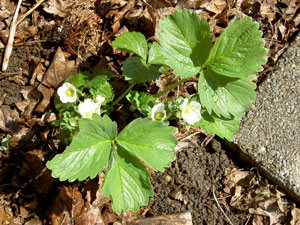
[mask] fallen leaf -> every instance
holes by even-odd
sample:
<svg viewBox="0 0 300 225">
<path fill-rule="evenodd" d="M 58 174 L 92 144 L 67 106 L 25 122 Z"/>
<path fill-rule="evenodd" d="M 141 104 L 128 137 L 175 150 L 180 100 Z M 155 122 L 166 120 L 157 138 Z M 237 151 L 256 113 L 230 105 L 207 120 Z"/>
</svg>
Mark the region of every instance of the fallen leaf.
<svg viewBox="0 0 300 225">
<path fill-rule="evenodd" d="M 54 89 L 45 87 L 44 85 L 40 84 L 37 89 L 38 91 L 42 93 L 43 97 L 42 101 L 39 104 L 35 109 L 35 112 L 39 113 L 43 113 L 50 103 L 50 100 L 54 93 L 55 92 Z"/>
<path fill-rule="evenodd" d="M 18 112 L 16 110 L 12 110 L 9 106 L 5 105 L 0 105 L 0 129 L 1 129 L 7 133 L 13 135 L 15 131 L 15 126 L 14 128 L 15 122 L 15 120 L 20 117 L 19 116 Z"/>
<path fill-rule="evenodd" d="M 227 2 L 224 0 L 214 0 L 207 2 L 200 7 L 204 8 L 209 11 L 214 13 L 219 14 L 227 7 Z"/>
<path fill-rule="evenodd" d="M 291 206 L 291 218 L 292 216 L 290 223 L 290 225 L 300 225 L 300 209 L 295 207 L 297 206 L 293 203 Z"/>
<path fill-rule="evenodd" d="M 50 209 L 46 212 L 51 221 L 51 224 L 56 225 L 68 225 L 73 223 L 75 219 L 76 218 L 80 216 L 83 212 L 84 208 L 84 201 L 81 194 L 76 188 L 71 188 L 73 187 L 69 186 L 68 187 L 63 185 L 58 187 L 58 194 Z"/>
<path fill-rule="evenodd" d="M 59 46 L 54 56 L 53 60 L 50 65 L 43 78 L 42 83 L 48 87 L 51 87 L 58 88 L 65 79 L 72 74 L 75 73 L 75 61 L 73 60 L 67 60 L 64 53 L 61 49 Z"/>
<path fill-rule="evenodd" d="M 61 17 L 65 17 L 70 10 L 70 7 L 72 3 L 72 1 L 67 0 L 48 0 L 44 5 L 43 9 L 48 13 L 60 16 Z"/>
</svg>

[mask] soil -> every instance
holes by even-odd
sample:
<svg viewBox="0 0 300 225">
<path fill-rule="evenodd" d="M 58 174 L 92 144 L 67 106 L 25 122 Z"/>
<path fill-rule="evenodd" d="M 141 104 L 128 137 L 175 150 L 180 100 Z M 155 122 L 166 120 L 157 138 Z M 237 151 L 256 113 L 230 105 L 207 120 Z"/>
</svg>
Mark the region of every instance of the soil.
<svg viewBox="0 0 300 225">
<path fill-rule="evenodd" d="M 228 173 L 234 168 L 248 167 L 241 163 L 238 158 L 230 151 L 222 149 L 219 141 L 213 140 L 210 146 L 203 148 L 200 146 L 201 142 L 201 138 L 197 138 L 198 146 L 191 143 L 189 147 L 182 149 L 176 153 L 177 160 L 173 162 L 171 167 L 167 169 L 164 173 L 154 173 L 152 176 L 152 184 L 154 188 L 155 195 L 150 200 L 149 206 L 153 215 L 170 214 L 188 211 L 192 211 L 193 223 L 198 225 L 207 224 L 228 224 L 228 222 L 222 213 L 218 208 L 213 196 L 212 191 L 214 190 L 218 198 L 226 199 L 226 195 L 223 191 L 222 181 Z M 233 224 L 245 224 L 249 217 L 248 213 L 231 210 L 226 210 L 227 215 Z"/>
</svg>

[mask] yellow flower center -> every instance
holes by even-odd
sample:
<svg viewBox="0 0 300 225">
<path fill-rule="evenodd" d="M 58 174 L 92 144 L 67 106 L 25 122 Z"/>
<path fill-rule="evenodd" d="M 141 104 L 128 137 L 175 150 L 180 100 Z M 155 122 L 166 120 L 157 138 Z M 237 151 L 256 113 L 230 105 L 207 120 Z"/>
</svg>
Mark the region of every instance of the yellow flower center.
<svg viewBox="0 0 300 225">
<path fill-rule="evenodd" d="M 88 118 L 92 118 L 92 114 L 94 113 L 89 111 L 85 113 L 85 117 Z"/>
<path fill-rule="evenodd" d="M 157 120 L 159 120 L 163 118 L 164 116 L 164 114 L 160 112 L 159 112 L 155 114 L 154 118 Z"/>
<path fill-rule="evenodd" d="M 187 104 L 185 108 L 184 114 L 185 112 L 185 114 L 189 114 L 196 111 L 195 110 L 195 109 L 188 104 Z"/>
<path fill-rule="evenodd" d="M 69 88 L 67 89 L 65 94 L 67 95 L 65 96 L 72 97 L 74 96 L 74 90 L 71 88 Z"/>
</svg>

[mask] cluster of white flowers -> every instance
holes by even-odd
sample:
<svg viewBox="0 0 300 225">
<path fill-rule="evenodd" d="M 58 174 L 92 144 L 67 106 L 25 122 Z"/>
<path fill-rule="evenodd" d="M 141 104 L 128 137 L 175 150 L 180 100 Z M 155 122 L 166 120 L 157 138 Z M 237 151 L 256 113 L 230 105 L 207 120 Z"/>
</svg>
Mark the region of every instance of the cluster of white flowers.
<svg viewBox="0 0 300 225">
<path fill-rule="evenodd" d="M 184 102 L 180 105 L 181 111 L 181 115 L 184 120 L 189 124 L 191 125 L 199 121 L 200 121 L 201 117 L 201 111 L 200 113 L 201 108 L 201 104 L 199 102 L 195 101 L 188 102 L 190 101 L 188 99 L 184 99 Z M 166 117 L 166 111 L 163 103 L 159 103 L 152 108 L 151 116 L 152 120 L 161 120 L 163 121 Z"/>
<path fill-rule="evenodd" d="M 95 102 L 91 99 L 85 99 L 84 102 L 79 103 L 78 108 L 79 113 L 80 113 L 83 118 L 92 118 L 92 114 L 95 113 L 99 115 L 100 115 L 100 109 L 102 104 L 105 100 L 105 98 L 100 95 L 96 97 L 96 102 Z M 77 99 L 77 95 L 76 88 L 71 84 L 67 82 L 65 82 L 62 86 L 58 88 L 57 92 L 59 96 L 62 103 L 68 103 L 68 102 L 72 103 L 76 101 Z M 73 121 L 71 125 L 73 126 Z"/>
</svg>

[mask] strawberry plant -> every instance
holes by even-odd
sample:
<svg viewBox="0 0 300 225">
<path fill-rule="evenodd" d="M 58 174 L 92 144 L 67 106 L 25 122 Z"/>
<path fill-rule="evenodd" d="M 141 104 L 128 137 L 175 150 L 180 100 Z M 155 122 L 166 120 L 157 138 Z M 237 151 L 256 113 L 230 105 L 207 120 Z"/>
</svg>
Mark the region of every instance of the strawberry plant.
<svg viewBox="0 0 300 225">
<path fill-rule="evenodd" d="M 111 197 L 113 209 L 119 214 L 129 209 L 135 211 L 142 205 L 147 205 L 149 196 L 154 195 L 150 182 L 150 175 L 146 167 L 141 161 L 155 170 L 162 171 L 175 159 L 174 151 L 177 141 L 172 135 L 174 130 L 167 121 L 177 118 L 183 119 L 187 127 L 192 126 L 199 127 L 228 140 L 232 142 L 234 133 L 238 130 L 239 121 L 246 107 L 250 105 L 256 96 L 255 91 L 256 86 L 252 81 L 252 75 L 262 71 L 267 51 L 264 47 L 264 41 L 258 24 L 250 18 L 240 18 L 233 21 L 216 40 L 213 45 L 213 37 L 208 23 L 197 14 L 185 10 L 175 10 L 174 14 L 164 17 L 160 22 L 161 31 L 158 35 L 160 43 L 147 43 L 146 38 L 139 32 L 129 32 L 122 34 L 112 42 L 112 46 L 119 50 L 135 54 L 123 62 L 122 69 L 123 75 L 130 84 L 128 89 L 113 102 L 113 93 L 107 76 L 102 74 L 94 75 L 81 73 L 67 79 L 65 84 L 59 89 L 56 104 L 61 119 L 55 123 L 63 129 L 70 129 L 74 127 L 72 135 L 73 140 L 63 153 L 57 155 L 46 165 L 52 172 L 52 176 L 64 180 L 72 181 L 93 178 L 106 167 L 106 175 L 102 190 L 105 196 Z M 181 77 L 181 80 L 162 91 L 152 96 L 145 93 L 131 90 L 136 83 L 155 81 L 166 67 L 173 69 L 173 73 Z M 124 96 L 131 104 L 130 111 L 139 110 L 146 118 L 138 118 L 129 123 L 118 135 L 117 130 L 117 124 L 109 118 L 109 114 L 113 108 Z M 165 99 L 160 100 L 159 97 L 183 83 L 195 75 L 198 79 L 198 93 L 186 98 L 180 97 L 172 101 Z M 76 123 L 72 124 L 74 117 Z"/>
</svg>

